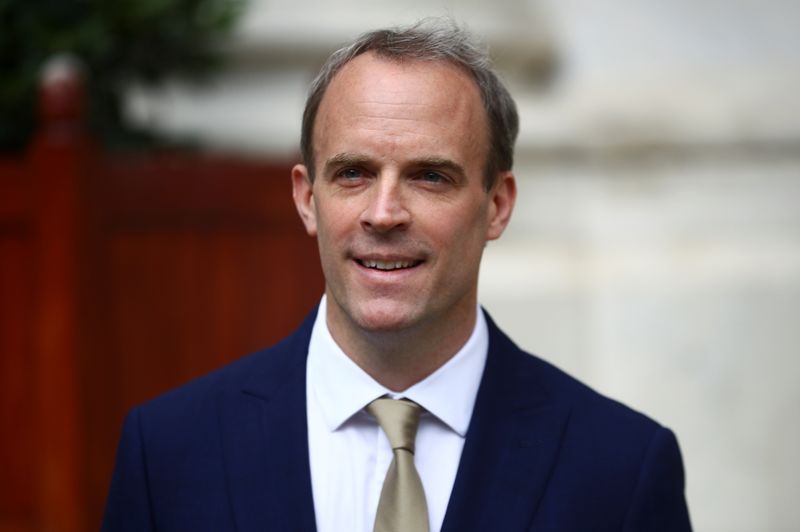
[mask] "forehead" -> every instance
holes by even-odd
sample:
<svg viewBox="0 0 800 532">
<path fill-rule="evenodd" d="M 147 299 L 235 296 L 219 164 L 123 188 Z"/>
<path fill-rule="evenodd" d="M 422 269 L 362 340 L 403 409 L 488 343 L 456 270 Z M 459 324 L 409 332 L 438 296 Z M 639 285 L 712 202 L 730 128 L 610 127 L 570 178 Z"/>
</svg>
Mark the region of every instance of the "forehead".
<svg viewBox="0 0 800 532">
<path fill-rule="evenodd" d="M 368 141 L 372 138 L 383 147 L 396 141 L 415 139 L 432 150 L 440 149 L 460 150 L 483 155 L 488 149 L 488 132 L 486 112 L 476 82 L 464 69 L 445 61 L 401 60 L 380 57 L 369 52 L 358 56 L 346 64 L 332 80 L 322 100 L 314 128 L 315 150 L 318 156 L 332 148 L 334 144 L 357 140 L 358 133 L 362 133 L 360 140 Z"/>
</svg>

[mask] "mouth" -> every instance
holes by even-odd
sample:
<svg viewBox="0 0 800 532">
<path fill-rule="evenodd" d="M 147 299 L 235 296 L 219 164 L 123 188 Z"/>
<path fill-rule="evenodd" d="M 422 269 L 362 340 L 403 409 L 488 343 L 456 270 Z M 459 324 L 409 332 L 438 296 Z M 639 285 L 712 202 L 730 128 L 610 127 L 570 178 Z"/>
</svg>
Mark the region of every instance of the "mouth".
<svg viewBox="0 0 800 532">
<path fill-rule="evenodd" d="M 424 261 L 418 260 L 384 260 L 362 259 L 356 259 L 356 262 L 363 267 L 369 269 L 383 271 L 392 271 L 410 269 L 420 265 Z"/>
</svg>

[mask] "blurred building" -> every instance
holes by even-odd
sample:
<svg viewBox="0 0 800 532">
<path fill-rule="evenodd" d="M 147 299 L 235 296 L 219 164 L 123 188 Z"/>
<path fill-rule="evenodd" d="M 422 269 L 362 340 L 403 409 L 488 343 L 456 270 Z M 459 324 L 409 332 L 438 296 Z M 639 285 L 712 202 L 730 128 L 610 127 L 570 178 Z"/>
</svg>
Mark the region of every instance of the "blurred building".
<svg viewBox="0 0 800 532">
<path fill-rule="evenodd" d="M 325 56 L 339 44 L 367 29 L 412 21 L 426 15 L 450 14 L 487 40 L 519 104 L 522 122 L 516 168 L 521 196 L 508 234 L 487 249 L 480 299 L 510 335 L 523 346 L 575 374 L 603 392 L 653 416 L 676 430 L 685 455 L 690 509 L 696 529 L 711 532 L 781 532 L 800 529 L 800 425 L 796 412 L 800 404 L 800 207 L 800 3 L 790 0 L 615 1 L 563 0 L 423 2 L 419 0 L 327 3 L 320 0 L 250 0 L 249 12 L 230 47 L 231 63 L 224 75 L 208 87 L 170 85 L 158 91 L 131 90 L 128 111 L 137 121 L 204 141 L 215 149 L 286 159 L 296 157 L 305 88 Z"/>
</svg>

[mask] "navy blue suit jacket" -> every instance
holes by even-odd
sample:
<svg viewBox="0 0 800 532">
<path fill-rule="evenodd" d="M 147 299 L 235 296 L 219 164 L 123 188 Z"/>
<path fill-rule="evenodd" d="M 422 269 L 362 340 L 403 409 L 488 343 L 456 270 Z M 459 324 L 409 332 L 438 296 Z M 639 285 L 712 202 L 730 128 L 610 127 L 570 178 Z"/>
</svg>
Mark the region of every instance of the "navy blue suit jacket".
<svg viewBox="0 0 800 532">
<path fill-rule="evenodd" d="M 599 394 L 545 362 L 520 350 L 488 319 L 490 336 L 488 357 L 443 526 L 444 531 L 512 532 L 517 531 L 561 532 L 648 531 L 681 532 L 691 530 L 684 495 L 684 475 L 679 449 L 673 433 L 646 417 Z M 315 525 L 308 454 L 305 379 L 306 356 L 314 312 L 294 334 L 275 346 L 247 357 L 133 410 L 125 421 L 108 498 L 103 531 L 314 531 Z"/>
</svg>

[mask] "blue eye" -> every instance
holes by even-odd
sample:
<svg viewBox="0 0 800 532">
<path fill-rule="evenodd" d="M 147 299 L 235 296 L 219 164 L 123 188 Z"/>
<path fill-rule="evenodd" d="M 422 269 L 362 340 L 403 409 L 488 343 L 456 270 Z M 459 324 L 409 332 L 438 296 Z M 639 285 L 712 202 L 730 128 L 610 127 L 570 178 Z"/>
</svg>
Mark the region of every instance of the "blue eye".
<svg viewBox="0 0 800 532">
<path fill-rule="evenodd" d="M 443 176 L 437 172 L 431 171 L 426 171 L 421 173 L 421 179 L 426 182 L 437 183 L 441 182 L 445 180 L 444 176 Z"/>
<path fill-rule="evenodd" d="M 362 172 L 355 168 L 347 168 L 340 171 L 339 175 L 344 178 L 351 179 L 362 177 Z"/>
</svg>

